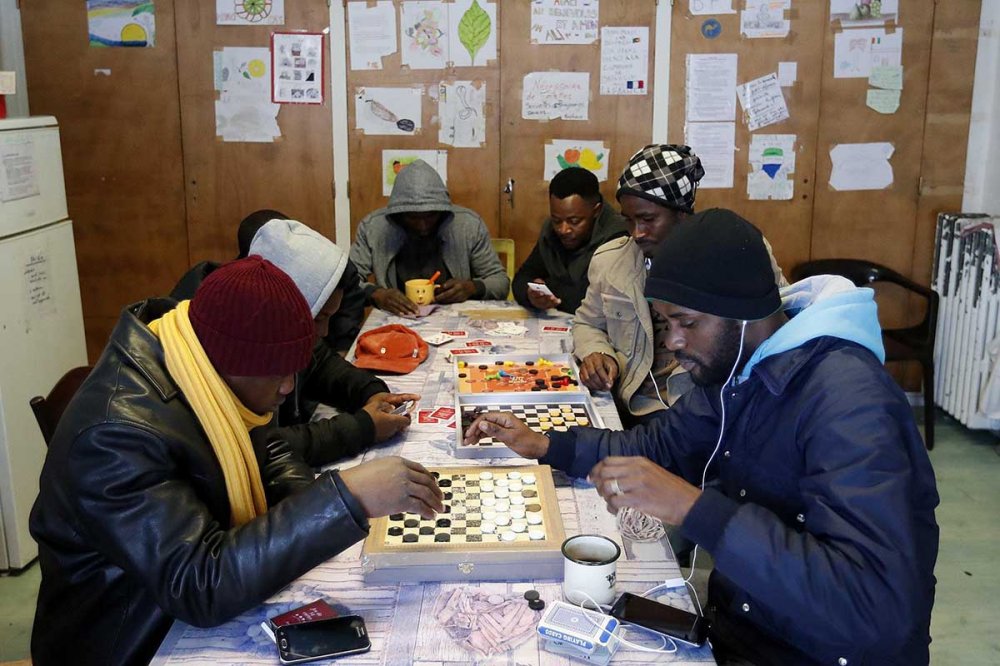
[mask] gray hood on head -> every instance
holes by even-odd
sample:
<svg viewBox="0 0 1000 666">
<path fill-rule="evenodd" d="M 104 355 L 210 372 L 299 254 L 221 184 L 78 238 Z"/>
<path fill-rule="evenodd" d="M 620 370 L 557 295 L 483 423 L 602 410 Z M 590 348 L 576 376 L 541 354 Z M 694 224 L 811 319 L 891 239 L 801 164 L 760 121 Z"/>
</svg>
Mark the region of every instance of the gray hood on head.
<svg viewBox="0 0 1000 666">
<path fill-rule="evenodd" d="M 395 180 L 386 211 L 388 216 L 409 212 L 426 212 L 439 211 L 453 213 L 453 206 L 445 185 L 437 171 L 423 160 L 418 159 L 401 169 Z"/>
</svg>

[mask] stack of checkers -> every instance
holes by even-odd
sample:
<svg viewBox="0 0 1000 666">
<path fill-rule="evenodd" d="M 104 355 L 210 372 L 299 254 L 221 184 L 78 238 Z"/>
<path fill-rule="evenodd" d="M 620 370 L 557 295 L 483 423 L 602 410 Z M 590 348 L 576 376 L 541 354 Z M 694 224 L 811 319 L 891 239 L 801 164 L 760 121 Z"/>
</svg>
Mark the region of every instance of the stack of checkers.
<svg viewBox="0 0 1000 666">
<path fill-rule="evenodd" d="M 567 431 L 569 427 L 590 425 L 591 421 L 585 405 L 581 403 L 571 404 L 508 404 L 492 404 L 462 405 L 461 412 L 462 433 L 466 431 L 479 414 L 489 411 L 494 411 L 510 413 L 536 432 L 544 433 L 550 430 Z M 479 439 L 478 444 L 485 446 L 499 443 L 490 436 Z"/>
<path fill-rule="evenodd" d="M 424 519 L 415 514 L 393 514 L 388 517 L 385 545 L 444 543 L 491 543 L 545 540 L 546 532 L 535 476 L 514 471 L 508 473 L 476 472 L 441 475 L 432 471 L 444 496 L 445 509 L 433 519 Z"/>
</svg>

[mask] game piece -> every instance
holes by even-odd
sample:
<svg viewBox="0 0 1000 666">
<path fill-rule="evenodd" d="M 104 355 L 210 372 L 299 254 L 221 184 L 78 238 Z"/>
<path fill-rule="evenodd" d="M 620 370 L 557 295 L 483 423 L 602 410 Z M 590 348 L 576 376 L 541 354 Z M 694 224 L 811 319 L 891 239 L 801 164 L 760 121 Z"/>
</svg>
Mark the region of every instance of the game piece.
<svg viewBox="0 0 1000 666">
<path fill-rule="evenodd" d="M 537 590 L 527 590 L 524 594 L 524 599 L 528 601 L 532 601 L 540 599 L 540 595 Z"/>
<path fill-rule="evenodd" d="M 458 393 L 496 393 L 566 391 L 583 392 L 576 378 L 578 374 L 575 362 L 571 355 L 558 355 L 552 359 L 539 358 L 534 361 L 523 355 L 499 357 L 495 355 L 482 354 L 478 359 L 470 360 L 466 365 L 462 360 L 455 363 L 456 379 L 456 388 Z"/>
<path fill-rule="evenodd" d="M 528 605 L 531 610 L 538 611 L 545 609 L 545 602 L 540 599 L 529 600 Z"/>
<path fill-rule="evenodd" d="M 414 582 L 448 580 L 509 580 L 518 576 L 537 578 L 560 578 L 563 568 L 561 548 L 565 536 L 549 467 L 439 468 L 429 470 L 437 474 L 439 486 L 444 481 L 453 498 L 434 519 L 424 519 L 415 514 L 395 514 L 373 520 L 362 550 L 362 570 L 368 582 Z M 508 498 L 497 498 L 494 490 L 484 490 L 484 482 L 496 483 L 502 480 L 507 485 L 493 487 L 507 491 Z M 510 475 L 515 471 L 523 490 L 511 491 Z M 533 502 L 534 512 L 526 511 L 525 501 Z"/>
</svg>

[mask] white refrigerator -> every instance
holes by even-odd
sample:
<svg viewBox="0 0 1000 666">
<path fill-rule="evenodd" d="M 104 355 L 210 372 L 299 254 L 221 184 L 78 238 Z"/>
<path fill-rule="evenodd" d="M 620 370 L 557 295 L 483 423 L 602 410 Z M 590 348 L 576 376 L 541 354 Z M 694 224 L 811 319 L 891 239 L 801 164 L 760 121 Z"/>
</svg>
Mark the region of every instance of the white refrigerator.
<svg viewBox="0 0 1000 666">
<path fill-rule="evenodd" d="M 82 311 L 72 224 L 68 218 L 58 124 L 53 116 L 0 120 L 0 571 L 22 569 L 37 557 L 37 546 L 28 533 L 28 515 L 37 495 L 39 475 L 47 449 L 28 401 L 35 395 L 46 395 L 67 370 L 87 363 Z"/>
</svg>

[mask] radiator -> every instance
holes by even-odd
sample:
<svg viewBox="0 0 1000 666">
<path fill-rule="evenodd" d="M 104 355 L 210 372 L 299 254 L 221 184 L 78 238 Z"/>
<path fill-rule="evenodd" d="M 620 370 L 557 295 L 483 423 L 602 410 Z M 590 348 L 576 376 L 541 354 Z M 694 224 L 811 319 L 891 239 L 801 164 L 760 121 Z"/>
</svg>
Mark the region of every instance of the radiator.
<svg viewBox="0 0 1000 666">
<path fill-rule="evenodd" d="M 967 427 L 975 429 L 1000 429 L 1000 373 L 994 374 L 1000 329 L 1000 260 L 997 233 L 1000 219 L 981 215 L 940 214 L 937 223 L 932 287 L 940 296 L 935 348 L 935 403 Z"/>
</svg>

